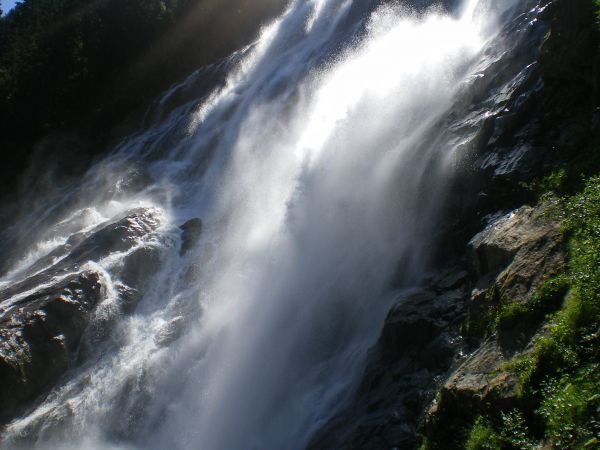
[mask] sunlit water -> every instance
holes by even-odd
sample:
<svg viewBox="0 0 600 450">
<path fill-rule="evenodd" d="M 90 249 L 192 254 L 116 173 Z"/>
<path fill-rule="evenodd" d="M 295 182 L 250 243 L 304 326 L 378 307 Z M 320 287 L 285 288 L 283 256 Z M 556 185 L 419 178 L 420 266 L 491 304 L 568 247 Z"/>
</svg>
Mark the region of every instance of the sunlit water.
<svg viewBox="0 0 600 450">
<path fill-rule="evenodd" d="M 0 283 L 10 285 L 33 263 L 78 231 L 91 229 L 109 218 L 139 206 L 156 208 L 161 228 L 137 244 L 160 249 L 163 267 L 146 288 L 145 296 L 132 316 L 116 313 L 121 253 L 88 264 L 87 269 L 101 272 L 108 291 L 93 320 L 91 329 L 117 314 L 117 322 L 108 339 L 78 368 L 73 370 L 41 404 L 6 428 L 3 445 L 9 448 L 25 435 L 40 448 L 64 449 L 301 449 L 342 403 L 359 376 L 367 350 L 376 339 L 388 308 L 389 287 L 415 285 L 426 266 L 431 235 L 441 219 L 435 214 L 444 198 L 453 146 L 437 138 L 439 120 L 452 106 L 457 93 L 472 80 L 480 52 L 495 36 L 497 18 L 515 2 L 507 0 L 469 0 L 450 15 L 440 7 L 426 10 L 391 5 L 376 7 L 359 0 L 294 0 L 280 18 L 264 29 L 256 44 L 240 52 L 224 84 L 203 98 L 175 110 L 166 119 L 123 143 L 107 160 L 97 165 L 70 195 L 68 210 L 42 209 L 22 221 L 34 229 L 56 213 L 59 217 Z M 179 256 L 180 224 L 190 217 L 201 217 L 205 225 L 199 246 L 185 256 Z M 129 168 L 146 166 L 155 181 L 143 191 L 132 195 L 117 186 Z M 179 327 L 185 331 L 178 339 L 163 339 Z"/>
</svg>

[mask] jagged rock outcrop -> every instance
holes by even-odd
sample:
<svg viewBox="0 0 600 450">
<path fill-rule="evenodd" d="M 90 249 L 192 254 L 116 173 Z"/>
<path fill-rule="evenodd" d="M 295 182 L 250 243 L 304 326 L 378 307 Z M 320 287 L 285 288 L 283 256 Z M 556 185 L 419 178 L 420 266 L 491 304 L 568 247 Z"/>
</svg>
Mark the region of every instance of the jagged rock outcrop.
<svg viewBox="0 0 600 450">
<path fill-rule="evenodd" d="M 88 271 L 69 276 L 53 285 L 14 301 L 0 317 L 0 420 L 4 420 L 13 416 L 19 408 L 39 394 L 52 383 L 73 364 L 79 343 L 86 327 L 91 313 L 104 296 L 104 287 L 101 276 L 97 273 Z"/>
<path fill-rule="evenodd" d="M 551 253 L 557 240 L 560 241 L 560 232 L 558 224 L 551 216 L 545 217 L 545 213 L 549 213 L 550 205 L 540 208 L 525 206 L 507 214 L 494 221 L 470 241 L 468 250 L 474 274 L 479 278 L 488 274 L 496 274 L 514 260 L 522 259 L 537 248 L 545 253 Z"/>
<path fill-rule="evenodd" d="M 471 337 L 465 340 L 462 334 L 471 332 L 464 323 L 485 321 L 485 313 L 507 303 L 532 301 L 539 285 L 563 269 L 565 257 L 559 223 L 548 216 L 552 204 L 543 204 L 535 208 L 525 206 L 499 218 L 472 239 L 469 246 L 470 259 L 466 264 L 471 273 L 457 267 L 428 281 L 421 291 L 400 294 L 385 322 L 380 338 L 371 352 L 361 384 L 353 401 L 315 437 L 309 448 L 370 449 L 397 448 L 408 449 L 417 447 L 416 432 L 419 418 L 433 398 L 437 380 L 446 378 L 438 399 L 427 413 L 423 429 L 434 441 L 447 442 L 450 449 L 454 448 L 451 441 L 460 435 L 460 426 L 487 408 L 508 408 L 518 403 L 516 377 L 503 369 L 503 364 L 518 352 L 523 351 L 536 330 L 535 323 L 517 323 L 500 338 L 491 338 L 479 343 Z"/>
<path fill-rule="evenodd" d="M 490 409 L 507 410 L 516 406 L 520 401 L 518 393 L 518 379 L 514 374 L 501 370 L 510 356 L 495 340 L 489 340 L 484 343 L 455 370 L 449 376 L 423 420 L 421 432 L 427 436 L 429 448 L 440 449 L 446 449 L 461 448 L 464 433 L 463 426 L 483 412 Z"/>
<path fill-rule="evenodd" d="M 88 328 L 95 309 L 106 297 L 107 283 L 111 282 L 99 269 L 88 265 L 89 261 L 99 261 L 118 251 L 125 255 L 113 271 L 119 280 L 114 287 L 119 293 L 115 311 L 126 313 L 132 311 L 141 297 L 146 283 L 159 268 L 160 253 L 158 248 L 144 241 L 156 231 L 161 222 L 158 212 L 151 208 L 138 208 L 116 217 L 88 231 L 72 235 L 67 242 L 34 263 L 22 274 L 16 274 L 22 279 L 0 291 L 0 421 L 7 421 L 54 384 L 65 371 L 74 366 L 110 331 L 110 317 L 105 317 L 88 334 Z"/>
<path fill-rule="evenodd" d="M 534 207 L 524 206 L 496 220 L 472 239 L 469 245 L 469 251 L 474 287 L 471 293 L 468 308 L 468 318 L 462 331 L 472 335 L 471 342 L 466 342 L 465 351 L 472 351 L 464 362 L 449 374 L 440 391 L 439 396 L 426 414 L 423 424 L 423 432 L 432 440 L 431 448 L 458 448 L 462 430 L 465 423 L 471 423 L 480 414 L 492 409 L 509 410 L 518 406 L 521 401 L 518 390 L 518 377 L 505 368 L 505 364 L 516 355 L 526 353 L 532 336 L 537 332 L 540 324 L 526 314 L 505 324 L 502 329 L 491 335 L 481 343 L 477 343 L 478 335 L 489 331 L 494 312 L 509 304 L 532 302 L 540 285 L 563 270 L 566 258 L 559 221 L 552 217 L 552 202 Z M 550 311 L 554 305 L 548 305 Z"/>
<path fill-rule="evenodd" d="M 418 447 L 417 430 L 428 439 L 428 450 L 461 448 L 465 424 L 489 408 L 509 409 L 519 404 L 517 378 L 503 367 L 510 358 L 530 351 L 529 344 L 541 327 L 540 318 L 529 315 L 502 324 L 497 333 L 490 333 L 494 314 L 504 306 L 517 303 L 526 305 L 534 301 L 538 286 L 564 269 L 565 249 L 559 221 L 552 215 L 553 201 L 534 207 L 525 205 L 535 200 L 527 189 L 529 183 L 544 176 L 559 161 L 556 146 L 583 146 L 594 123 L 593 110 L 584 100 L 593 88 L 594 61 L 587 57 L 596 41 L 591 2 L 558 0 L 532 2 L 530 11 L 505 27 L 511 60 L 489 54 L 492 62 L 470 88 L 464 102 L 469 113 L 455 115 L 468 118 L 459 124 L 452 124 L 453 111 L 444 127 L 461 130 L 460 152 L 466 156 L 448 200 L 448 220 L 440 234 L 439 262 L 461 266 L 468 274 L 460 282 L 442 318 L 436 308 L 440 293 L 426 280 L 422 290 L 395 306 L 386 321 L 379 340 L 372 350 L 360 385 L 352 401 L 315 436 L 309 449 L 413 449 Z M 449 345 L 438 345 L 444 338 Z M 549 310 L 561 305 L 548 305 Z M 436 384 L 439 391 L 435 400 Z"/>
<path fill-rule="evenodd" d="M 546 203 L 535 208 L 524 206 L 494 221 L 490 225 L 471 240 L 468 247 L 469 263 L 472 271 L 475 287 L 471 295 L 470 313 L 473 321 L 481 320 L 481 316 L 490 309 L 514 302 L 526 302 L 542 283 L 560 272 L 564 267 L 565 255 L 559 220 L 552 218 L 552 203 Z"/>
<path fill-rule="evenodd" d="M 197 242 L 202 232 L 203 226 L 202 220 L 198 218 L 194 218 L 187 221 L 179 227 L 182 231 L 180 254 L 183 256 L 189 251 L 190 251 Z"/>
<path fill-rule="evenodd" d="M 386 319 L 380 338 L 370 353 L 364 376 L 353 400 L 323 429 L 314 438 L 308 449 L 357 449 L 412 448 L 416 442 L 416 429 L 420 413 L 430 401 L 436 387 L 435 380 L 446 372 L 453 362 L 460 346 L 459 326 L 464 313 L 465 301 L 467 295 L 468 273 L 460 268 L 452 268 L 430 280 L 423 289 L 410 292 L 399 292 L 392 308 Z"/>
<path fill-rule="evenodd" d="M 48 254 L 41 258 L 29 267 L 25 273 L 20 276 L 22 280 L 15 283 L 0 292 L 0 302 L 23 291 L 34 289 L 38 286 L 46 283 L 54 277 L 60 274 L 65 274 L 77 270 L 89 261 L 99 261 L 115 252 L 124 252 L 135 246 L 140 239 L 157 229 L 160 224 L 160 218 L 157 211 L 151 208 L 139 208 L 128 212 L 99 225 L 92 230 L 71 235 L 67 241 Z"/>
</svg>

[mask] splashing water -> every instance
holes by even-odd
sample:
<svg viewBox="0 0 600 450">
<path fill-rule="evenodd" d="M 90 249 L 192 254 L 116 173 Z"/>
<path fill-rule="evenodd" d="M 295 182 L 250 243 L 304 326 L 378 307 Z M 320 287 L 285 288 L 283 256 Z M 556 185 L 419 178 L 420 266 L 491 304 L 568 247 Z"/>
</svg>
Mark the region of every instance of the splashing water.
<svg viewBox="0 0 600 450">
<path fill-rule="evenodd" d="M 389 287 L 417 284 L 427 264 L 428 252 L 451 169 L 443 156 L 453 149 L 441 138 L 440 121 L 471 76 L 483 47 L 494 38 L 496 21 L 515 1 L 469 0 L 450 15 L 441 8 L 413 8 L 346 0 L 300 0 L 292 2 L 278 20 L 264 29 L 256 44 L 237 53 L 224 83 L 202 98 L 177 108 L 162 121 L 124 142 L 107 160 L 97 165 L 77 188 L 63 195 L 62 203 L 22 219 L 31 229 L 45 227 L 38 241 L 0 282 L 5 287 L 23 278 L 40 256 L 51 252 L 72 235 L 96 227 L 112 217 L 140 207 L 151 208 L 160 219 L 160 227 L 135 245 L 160 250 L 161 268 L 145 287 L 144 296 L 133 315 L 116 314 L 114 305 L 120 295 L 120 262 L 133 251 L 116 252 L 88 265 L 101 273 L 108 290 L 90 326 L 117 315 L 111 334 L 32 411 L 6 426 L 3 445 L 16 447 L 23 437 L 35 448 L 144 449 L 301 449 L 334 412 L 351 390 L 388 309 Z M 201 217 L 205 226 L 199 243 L 188 254 L 179 254 L 179 224 L 192 217 Z M 154 182 L 135 194 L 118 187 L 130 167 L 146 167 Z"/>
</svg>

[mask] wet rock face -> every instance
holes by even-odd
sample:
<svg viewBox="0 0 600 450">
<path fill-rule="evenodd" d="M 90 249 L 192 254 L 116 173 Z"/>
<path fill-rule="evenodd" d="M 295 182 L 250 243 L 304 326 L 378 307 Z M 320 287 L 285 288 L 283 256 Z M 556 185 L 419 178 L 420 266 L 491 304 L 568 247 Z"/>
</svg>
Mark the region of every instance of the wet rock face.
<svg viewBox="0 0 600 450">
<path fill-rule="evenodd" d="M 465 159 L 459 169 L 447 202 L 447 213 L 439 241 L 440 250 L 434 261 L 440 268 L 455 264 L 463 268 L 424 283 L 421 290 L 403 298 L 390 311 L 378 341 L 371 351 L 360 385 L 347 405 L 314 436 L 309 449 L 417 449 L 417 431 L 441 444 L 432 448 L 449 449 L 461 447 L 455 441 L 462 431 L 461 425 L 486 408 L 514 407 L 519 402 L 515 377 L 502 370 L 502 364 L 517 353 L 524 353 L 539 324 L 519 323 L 499 337 L 485 340 L 480 336 L 472 337 L 465 328 L 468 319 L 482 317 L 493 308 L 513 302 L 531 302 L 538 285 L 564 269 L 565 249 L 558 222 L 551 216 L 552 203 L 536 207 L 522 206 L 532 200 L 524 191 L 522 184 L 544 176 L 557 160 L 555 145 L 577 145 L 589 138 L 593 112 L 586 104 L 593 87 L 589 45 L 595 42 L 591 2 L 577 0 L 527 1 L 527 12 L 505 27 L 508 59 L 486 52 L 491 64 L 482 70 L 464 93 L 464 101 L 441 125 L 461 137 L 456 148 Z M 438 389 L 441 401 L 432 403 Z M 468 118 L 456 123 L 454 117 Z"/>
<path fill-rule="evenodd" d="M 189 220 L 179 227 L 182 231 L 182 241 L 180 251 L 181 256 L 185 255 L 188 251 L 192 249 L 197 242 L 202 232 L 203 226 L 202 220 L 198 218 L 194 218 Z"/>
<path fill-rule="evenodd" d="M 98 337 L 110 332 L 111 319 L 104 317 L 102 323 L 97 323 L 89 330 L 96 306 L 106 298 L 106 287 L 102 274 L 85 266 L 90 261 L 98 262 L 115 252 L 124 252 L 121 262 L 112 269 L 113 275 L 121 281 L 113 287 L 120 293 L 115 311 L 119 314 L 132 312 L 142 296 L 147 282 L 160 267 L 160 253 L 158 248 L 143 241 L 160 227 L 160 219 L 157 211 L 151 208 L 138 208 L 116 217 L 89 231 L 75 234 L 64 244 L 35 263 L 21 276 L 22 280 L 0 291 L 0 422 L 9 420 L 38 396 L 46 392 L 63 373 L 93 352 Z"/>
<path fill-rule="evenodd" d="M 510 303 L 532 301 L 540 284 L 563 270 L 565 262 L 565 254 L 558 220 L 551 218 L 552 202 L 534 207 L 525 206 L 497 219 L 470 241 L 468 253 L 474 287 L 471 291 L 467 309 L 469 323 L 486 323 L 490 312 Z M 428 411 L 423 422 L 423 433 L 436 442 L 449 442 L 448 448 L 457 448 L 457 444 L 452 442 L 464 431 L 462 427 L 490 409 L 508 410 L 520 406 L 517 376 L 505 369 L 503 364 L 519 353 L 524 354 L 530 350 L 528 344 L 538 331 L 539 324 L 525 316 L 506 329 L 500 330 L 482 342 L 473 344 L 473 338 L 468 339 L 470 356 L 450 372 L 441 388 L 439 398 Z"/>
<path fill-rule="evenodd" d="M 523 13 L 505 24 L 492 46 L 484 49 L 480 61 L 458 95 L 458 100 L 440 124 L 445 134 L 444 140 L 450 144 L 448 151 L 456 160 L 448 193 L 441 215 L 444 219 L 437 238 L 436 261 L 443 268 L 451 258 L 463 258 L 466 244 L 481 229 L 482 219 L 490 214 L 512 210 L 533 200 L 522 187 L 544 174 L 556 161 L 555 144 L 547 132 L 550 128 L 545 119 L 549 110 L 547 103 L 552 95 L 541 75 L 540 50 L 551 34 L 553 9 L 544 7 L 549 1 L 524 0 L 515 4 Z M 428 145 L 440 145 L 437 141 Z"/>
<path fill-rule="evenodd" d="M 135 246 L 138 241 L 159 228 L 160 222 L 157 211 L 150 208 L 139 208 L 128 212 L 124 217 L 116 217 L 88 232 L 74 234 L 62 245 L 49 254 L 41 258 L 27 270 L 25 279 L 0 292 L 0 302 L 23 291 L 34 289 L 41 284 L 47 283 L 54 277 L 61 274 L 63 275 L 77 270 L 89 261 L 99 261 L 114 252 L 124 252 Z"/>
<path fill-rule="evenodd" d="M 527 12 L 505 27 L 500 34 L 510 58 L 500 57 L 492 51 L 484 51 L 484 61 L 490 64 L 477 72 L 475 80 L 469 83 L 460 102 L 443 126 L 460 131 L 457 149 L 467 159 L 460 165 L 455 186 L 455 197 L 449 199 L 447 217 L 459 224 L 450 234 L 456 236 L 463 233 L 466 225 L 470 231 L 463 236 L 467 240 L 478 227 L 478 221 L 484 216 L 501 210 L 508 211 L 535 200 L 523 187 L 551 172 L 569 148 L 574 152 L 586 147 L 591 132 L 598 131 L 597 115 L 593 110 L 593 98 L 595 93 L 593 48 L 597 45 L 593 20 L 592 2 L 585 0 L 539 0 L 518 2 Z M 453 117 L 465 117 L 465 121 L 453 122 Z M 467 216 L 473 217 L 471 224 L 464 221 Z"/>
<path fill-rule="evenodd" d="M 468 253 L 471 267 L 475 277 L 479 278 L 489 275 L 495 276 L 501 271 L 514 264 L 504 276 L 509 279 L 509 274 L 525 270 L 529 267 L 536 267 L 538 261 L 545 261 L 549 267 L 550 272 L 556 272 L 555 266 L 560 266 L 564 257 L 562 250 L 562 239 L 559 223 L 552 216 L 551 212 L 552 204 L 545 204 L 535 208 L 525 206 L 507 214 L 494 221 L 490 225 L 471 240 L 468 246 Z M 529 273 L 530 277 L 536 277 L 535 273 Z"/>
<path fill-rule="evenodd" d="M 129 212 L 126 216 L 114 222 L 100 226 L 74 247 L 63 264 L 80 264 L 88 260 L 97 261 L 105 257 L 114 252 L 120 252 L 128 250 L 135 244 L 136 240 L 145 236 L 159 227 L 160 223 L 155 210 L 142 208 Z"/>
<path fill-rule="evenodd" d="M 467 293 L 468 273 L 458 267 L 442 272 L 421 289 L 413 292 L 400 292 L 386 320 L 379 340 L 370 352 L 366 369 L 353 400 L 315 436 L 308 448 L 312 450 L 321 449 L 355 449 L 412 448 L 416 446 L 416 430 L 420 413 L 430 401 L 435 389 L 435 378 L 445 373 L 453 362 L 460 344 L 458 329 L 464 310 Z"/>
<path fill-rule="evenodd" d="M 494 221 L 490 225 L 471 240 L 468 247 L 468 256 L 474 284 L 469 306 L 470 322 L 481 322 L 491 308 L 496 308 L 510 303 L 530 301 L 540 284 L 561 272 L 564 268 L 566 256 L 564 246 L 563 237 L 560 231 L 560 222 L 552 218 L 553 201 L 534 207 L 524 206 Z"/>
<path fill-rule="evenodd" d="M 5 420 L 13 416 L 22 405 L 39 394 L 60 376 L 72 364 L 80 341 L 92 311 L 104 295 L 102 280 L 97 273 L 85 272 L 72 275 L 54 285 L 22 298 L 15 302 L 0 318 L 0 420 Z"/>
<path fill-rule="evenodd" d="M 122 304 L 124 312 L 132 312 L 140 301 L 146 289 L 146 285 L 153 275 L 159 271 L 161 264 L 161 255 L 160 251 L 157 247 L 149 246 L 144 246 L 135 250 L 125 258 L 124 257 L 122 268 L 119 272 L 119 279 L 124 283 L 127 288 L 121 296 L 123 300 Z"/>
</svg>

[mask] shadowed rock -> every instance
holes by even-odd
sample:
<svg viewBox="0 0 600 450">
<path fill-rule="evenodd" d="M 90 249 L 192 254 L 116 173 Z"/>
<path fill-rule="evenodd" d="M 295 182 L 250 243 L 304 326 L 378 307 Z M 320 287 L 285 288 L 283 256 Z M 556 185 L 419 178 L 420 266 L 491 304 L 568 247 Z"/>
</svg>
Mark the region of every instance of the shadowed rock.
<svg viewBox="0 0 600 450">
<path fill-rule="evenodd" d="M 201 234 L 203 226 L 202 220 L 198 218 L 194 218 L 189 220 L 179 227 L 182 231 L 180 255 L 184 255 L 193 248 L 193 247 L 197 242 Z"/>
<path fill-rule="evenodd" d="M 354 396 L 342 411 L 331 420 L 318 432 L 309 445 L 309 450 L 328 449 L 352 450 L 407 449 L 416 447 L 416 431 L 419 415 L 429 402 L 435 389 L 435 379 L 443 374 L 452 364 L 460 344 L 457 327 L 460 322 L 468 295 L 466 287 L 468 280 L 467 273 L 459 268 L 444 271 L 428 280 L 425 288 L 409 293 L 399 293 L 394 305 L 387 317 L 380 337 L 375 346 L 370 350 L 367 365 L 360 384 Z"/>
<path fill-rule="evenodd" d="M 160 223 L 156 209 L 138 208 L 102 224 L 90 231 L 74 234 L 66 243 L 38 261 L 28 270 L 30 276 L 0 292 L 0 421 L 8 420 L 17 413 L 18 409 L 45 392 L 62 374 L 79 360 L 78 354 L 93 311 L 104 296 L 104 291 L 99 273 L 89 271 L 79 272 L 88 261 L 99 261 L 115 252 L 126 252 L 138 245 L 142 239 L 157 229 Z M 129 288 L 122 295 L 122 308 L 125 313 L 133 310 L 141 297 L 145 283 L 158 268 L 160 260 L 157 250 L 152 247 L 140 246 L 123 259 L 120 275 Z M 104 335 L 110 331 L 110 326 L 104 326 Z M 83 354 L 92 351 L 88 347 Z"/>
<path fill-rule="evenodd" d="M 533 260 L 543 260 L 555 253 L 560 253 L 562 240 L 558 223 L 545 217 L 552 205 L 547 204 L 537 208 L 525 206 L 514 211 L 493 222 L 484 230 L 478 234 L 470 241 L 468 250 L 472 268 L 476 277 L 481 277 L 487 274 L 495 275 L 506 268 L 511 263 L 533 266 Z M 558 257 L 551 260 L 562 258 Z"/>
<path fill-rule="evenodd" d="M 499 218 L 472 239 L 469 245 L 470 264 L 476 280 L 468 310 L 469 322 L 487 327 L 490 313 L 507 304 L 517 302 L 527 303 L 532 301 L 540 284 L 558 273 L 564 268 L 565 256 L 559 222 L 551 218 L 552 201 L 534 208 L 525 206 Z M 525 355 L 531 350 L 532 337 L 539 333 L 540 324 L 525 314 L 505 329 L 499 330 L 484 341 L 480 338 L 470 356 L 448 376 L 440 391 L 439 398 L 428 411 L 423 422 L 423 434 L 437 442 L 449 442 L 459 436 L 466 424 L 471 424 L 477 416 L 495 410 L 507 411 L 522 406 L 518 391 L 518 376 L 506 368 L 503 364 L 518 354 Z M 458 444 L 453 443 L 447 448 L 457 448 Z"/>
<path fill-rule="evenodd" d="M 12 285 L 6 289 L 0 291 L 0 303 L 21 292 L 35 289 L 42 284 L 50 282 L 54 277 L 64 275 L 76 271 L 89 261 L 99 261 L 115 252 L 124 252 L 135 246 L 139 240 L 157 229 L 161 223 L 157 211 L 151 208 L 139 208 L 127 212 L 125 216 L 115 218 L 98 226 L 94 229 L 85 233 L 77 233 L 70 237 L 66 243 L 38 261 L 27 272 L 29 277 Z"/>
<path fill-rule="evenodd" d="M 72 275 L 50 287 L 20 299 L 7 310 L 0 319 L 0 421 L 14 416 L 18 408 L 41 393 L 59 377 L 71 365 L 92 311 L 103 296 L 103 287 L 99 274 L 91 272 Z"/>
</svg>

